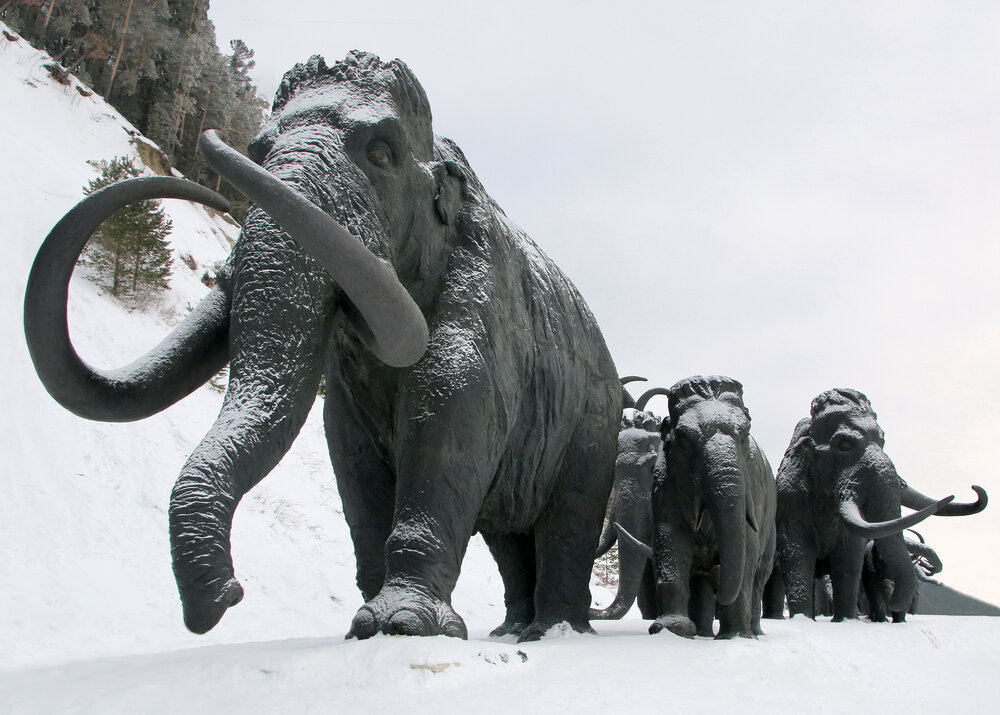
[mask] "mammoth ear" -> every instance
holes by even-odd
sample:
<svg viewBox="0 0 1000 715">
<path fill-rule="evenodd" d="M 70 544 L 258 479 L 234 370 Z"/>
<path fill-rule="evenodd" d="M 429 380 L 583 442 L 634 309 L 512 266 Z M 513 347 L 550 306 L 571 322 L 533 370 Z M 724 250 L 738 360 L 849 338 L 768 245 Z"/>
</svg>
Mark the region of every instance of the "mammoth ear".
<svg viewBox="0 0 1000 715">
<path fill-rule="evenodd" d="M 809 418 L 804 418 L 798 422 L 795 428 L 788 448 L 786 451 L 786 456 L 797 455 L 804 457 L 808 460 L 812 460 L 816 452 L 816 445 L 810 433 L 813 421 Z"/>
<path fill-rule="evenodd" d="M 445 160 L 435 163 L 433 170 L 433 174 L 435 182 L 435 207 L 438 215 L 444 225 L 449 225 L 460 209 L 462 204 L 465 179 L 464 173 L 459 165 L 452 161 Z"/>
</svg>

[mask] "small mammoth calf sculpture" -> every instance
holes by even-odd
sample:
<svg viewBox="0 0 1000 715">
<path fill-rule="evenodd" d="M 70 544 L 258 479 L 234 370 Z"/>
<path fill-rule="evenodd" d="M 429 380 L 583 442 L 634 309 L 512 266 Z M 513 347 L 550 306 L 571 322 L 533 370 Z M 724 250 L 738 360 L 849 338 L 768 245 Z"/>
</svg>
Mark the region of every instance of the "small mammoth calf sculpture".
<svg viewBox="0 0 1000 715">
<path fill-rule="evenodd" d="M 976 513 L 986 507 L 987 495 L 981 487 L 972 486 L 979 499 L 971 504 L 951 504 L 952 496 L 936 502 L 913 489 L 900 478 L 884 450 L 884 436 L 867 396 L 853 389 L 834 389 L 821 394 L 812 401 L 810 417 L 797 424 L 777 474 L 778 503 L 777 528 L 779 562 L 790 613 L 815 617 L 814 584 L 817 573 L 829 573 L 833 594 L 833 621 L 856 617 L 860 582 L 868 541 L 873 541 L 884 577 L 895 584 L 887 605 L 889 611 L 905 611 L 910 606 L 918 581 L 902 531 L 931 515 L 954 516 Z M 918 511 L 901 517 L 901 505 Z"/>
<path fill-rule="evenodd" d="M 219 418 L 181 470 L 169 508 L 172 564 L 188 629 L 209 631 L 243 595 L 230 555 L 230 530 L 238 501 L 278 463 L 302 426 L 325 376 L 324 426 L 357 561 L 357 581 L 366 602 L 355 617 L 349 634 L 363 638 L 377 633 L 466 636 L 466 626 L 450 602 L 469 539 L 478 529 L 492 550 L 504 582 L 507 618 L 496 632 L 534 640 L 559 621 L 588 631 L 589 577 L 613 476 L 615 438 L 624 400 L 614 365 L 593 316 L 571 282 L 493 203 L 455 143 L 433 135 L 430 105 L 415 75 L 402 63 L 355 52 L 333 67 L 316 57 L 285 74 L 264 130 L 250 145 L 250 162 L 207 133 L 200 146 L 213 167 L 254 202 L 217 286 L 157 349 L 121 371 L 99 371 L 83 363 L 72 348 L 66 328 L 66 285 L 87 238 L 102 220 L 129 201 L 171 196 L 226 206 L 222 198 L 189 182 L 161 177 L 117 184 L 86 199 L 51 231 L 31 271 L 25 303 L 25 334 L 37 372 L 53 397 L 79 416 L 108 421 L 140 420 L 180 400 L 230 361 L 229 384 Z"/>
<path fill-rule="evenodd" d="M 674 385 L 669 391 L 669 417 L 660 429 L 664 447 L 657 464 L 652 499 L 654 530 L 653 567 L 655 579 L 656 618 L 650 627 L 651 634 L 665 629 L 682 636 L 713 636 L 713 620 L 717 613 L 721 625 L 717 638 L 760 636 L 761 596 L 773 564 L 775 544 L 775 484 L 770 464 L 750 434 L 750 418 L 742 398 L 742 384 L 728 377 L 690 377 Z"/>
<path fill-rule="evenodd" d="M 910 530 L 914 536 L 904 535 L 906 546 L 910 556 L 917 582 L 910 604 L 906 609 L 889 611 L 886 603 L 896 588 L 892 576 L 891 563 L 882 558 L 873 540 L 866 545 L 864 566 L 862 573 L 862 592 L 859 598 L 859 609 L 866 614 L 872 622 L 886 622 L 890 614 L 893 622 L 904 622 L 907 613 L 914 614 L 918 613 L 920 583 L 941 584 L 932 577 L 943 570 L 943 563 L 935 550 L 927 545 L 920 533 Z"/>
</svg>

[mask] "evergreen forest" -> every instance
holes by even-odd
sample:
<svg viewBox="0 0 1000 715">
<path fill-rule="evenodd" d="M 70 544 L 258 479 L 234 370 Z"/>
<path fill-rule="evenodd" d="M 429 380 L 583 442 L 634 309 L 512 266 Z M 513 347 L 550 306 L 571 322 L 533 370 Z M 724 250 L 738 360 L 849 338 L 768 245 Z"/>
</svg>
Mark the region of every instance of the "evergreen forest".
<svg viewBox="0 0 1000 715">
<path fill-rule="evenodd" d="M 210 0 L 0 0 L 0 18 L 35 46 L 48 52 L 58 63 L 50 72 L 76 75 L 113 106 L 166 153 L 172 165 L 190 179 L 219 190 L 231 200 L 238 219 L 245 210 L 244 200 L 202 163 L 195 147 L 202 129 L 221 129 L 227 141 L 242 153 L 257 133 L 266 114 L 267 103 L 258 95 L 249 73 L 254 65 L 253 50 L 238 38 L 230 43 L 231 52 L 223 55 L 217 44 L 214 25 L 208 17 Z"/>
</svg>

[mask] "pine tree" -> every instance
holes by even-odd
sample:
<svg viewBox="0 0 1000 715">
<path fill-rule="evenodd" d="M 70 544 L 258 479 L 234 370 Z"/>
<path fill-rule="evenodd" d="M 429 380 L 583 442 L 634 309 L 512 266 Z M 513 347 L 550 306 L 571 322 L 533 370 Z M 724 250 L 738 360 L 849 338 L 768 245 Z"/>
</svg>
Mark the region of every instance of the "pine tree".
<svg viewBox="0 0 1000 715">
<path fill-rule="evenodd" d="M 92 267 L 100 285 L 116 297 L 131 296 L 135 298 L 168 288 L 172 270 L 171 253 L 167 240 L 172 225 L 158 201 L 150 200 L 131 204 L 121 209 L 104 222 L 91 239 L 80 261 Z M 88 195 L 112 183 L 141 175 L 141 171 L 130 158 L 122 156 L 109 161 L 103 160 L 88 162 L 100 171 L 100 175 L 89 182 L 83 191 Z"/>
<path fill-rule="evenodd" d="M 228 58 L 228 67 L 231 75 L 238 88 L 237 94 L 241 97 L 247 94 L 252 94 L 255 90 L 249 71 L 255 67 L 254 52 L 242 39 L 234 39 L 229 42 L 233 53 Z"/>
</svg>

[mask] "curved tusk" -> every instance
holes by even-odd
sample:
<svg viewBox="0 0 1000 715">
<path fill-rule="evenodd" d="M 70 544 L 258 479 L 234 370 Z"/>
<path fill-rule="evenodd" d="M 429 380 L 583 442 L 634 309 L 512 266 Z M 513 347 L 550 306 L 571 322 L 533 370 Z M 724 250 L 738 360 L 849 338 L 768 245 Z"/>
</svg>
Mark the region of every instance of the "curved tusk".
<svg viewBox="0 0 1000 715">
<path fill-rule="evenodd" d="M 647 378 L 636 375 L 630 375 L 628 376 L 620 377 L 619 380 L 622 387 L 622 402 L 623 408 L 634 408 L 636 403 L 634 399 L 631 395 L 625 388 L 626 384 L 637 381 L 647 381 Z"/>
<path fill-rule="evenodd" d="M 88 366 L 76 352 L 69 335 L 66 311 L 70 278 L 88 239 L 106 219 L 127 204 L 150 199 L 173 198 L 191 200 L 225 212 L 230 208 L 227 200 L 213 191 L 189 181 L 171 177 L 140 177 L 114 183 L 88 196 L 67 213 L 50 232 L 37 252 L 26 286 L 24 308 L 24 330 L 29 353 L 37 373 L 47 391 L 58 403 L 81 418 L 117 422 L 138 420 L 159 412 L 187 395 L 210 378 L 228 362 L 229 292 L 218 285 L 172 333 L 149 353 L 125 367 L 105 372 Z"/>
<path fill-rule="evenodd" d="M 895 519 L 879 522 L 869 522 L 862 515 L 856 502 L 852 500 L 841 501 L 838 506 L 839 511 L 849 529 L 856 534 L 864 536 L 869 539 L 876 539 L 885 537 L 902 531 L 933 515 L 953 500 L 955 496 L 949 496 L 918 511 Z"/>
<path fill-rule="evenodd" d="M 652 548 L 642 542 L 632 535 L 623 527 L 618 522 L 614 522 L 614 526 L 619 535 L 619 541 L 629 544 L 646 558 L 652 558 Z"/>
<path fill-rule="evenodd" d="M 345 313 L 360 337 L 379 359 L 392 367 L 405 367 L 413 364 L 424 354 L 428 341 L 428 329 L 421 311 L 399 280 L 391 265 L 371 253 L 364 244 L 328 215 L 282 181 L 225 144 L 216 130 L 203 132 L 199 140 L 199 149 L 209 165 L 268 215 L 309 255 L 319 262 L 346 294 L 353 308 L 347 306 Z"/>
<path fill-rule="evenodd" d="M 981 512 L 986 508 L 988 501 L 987 493 L 983 488 L 977 485 L 972 485 L 972 489 L 977 495 L 977 501 L 969 503 L 953 503 L 938 512 L 936 516 L 965 516 Z M 935 501 L 907 485 L 903 490 L 901 497 L 902 505 L 912 509 L 923 509 Z"/>
<path fill-rule="evenodd" d="M 621 385 L 625 385 L 632 382 L 639 381 L 646 382 L 647 378 L 641 376 L 635 375 L 631 375 L 629 376 L 624 376 L 619 378 Z"/>
<path fill-rule="evenodd" d="M 635 409 L 641 411 L 645 411 L 646 405 L 651 398 L 658 395 L 662 395 L 669 396 L 669 390 L 661 387 L 656 388 L 652 388 L 643 393 L 636 401 Z"/>
</svg>

